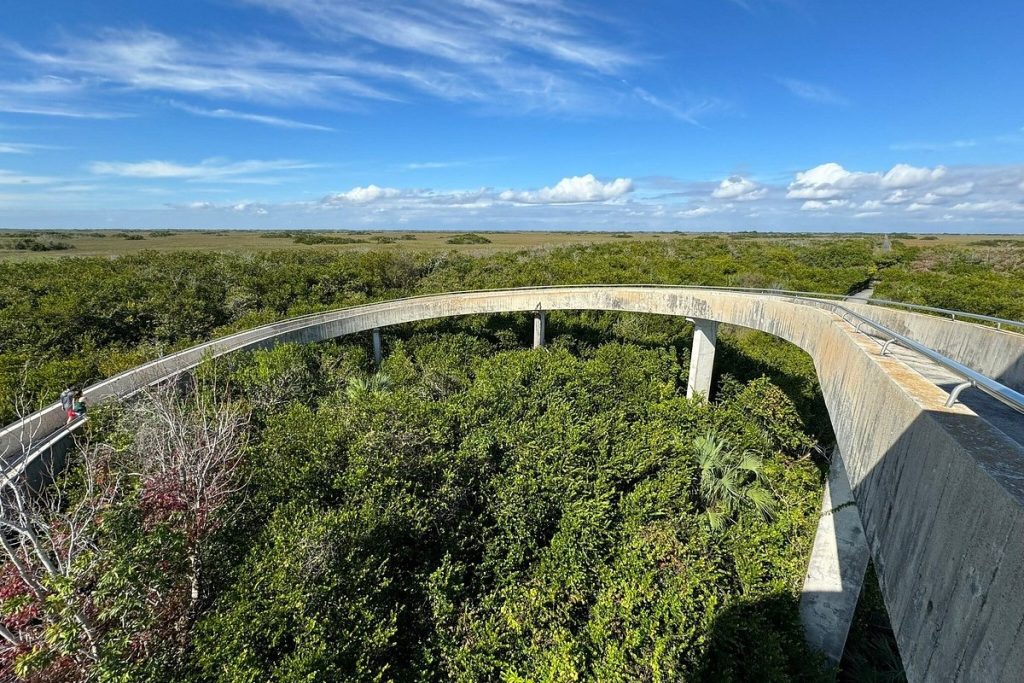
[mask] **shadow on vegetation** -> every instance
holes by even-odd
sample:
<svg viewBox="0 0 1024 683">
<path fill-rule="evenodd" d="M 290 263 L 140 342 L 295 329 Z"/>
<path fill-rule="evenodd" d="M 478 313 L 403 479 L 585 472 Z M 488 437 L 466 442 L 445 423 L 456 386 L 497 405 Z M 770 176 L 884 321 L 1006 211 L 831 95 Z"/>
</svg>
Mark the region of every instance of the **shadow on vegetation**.
<svg viewBox="0 0 1024 683">
<path fill-rule="evenodd" d="M 838 679 L 841 683 L 903 683 L 907 680 L 890 621 L 873 566 L 869 564 L 862 591 L 857 606 L 841 664 Z"/>
<path fill-rule="evenodd" d="M 804 641 L 798 611 L 798 599 L 787 593 L 773 593 L 754 599 L 744 600 L 723 610 L 716 616 L 708 633 L 706 653 L 700 669 L 699 680 L 718 683 L 749 681 L 829 681 L 834 679 L 822 657 L 810 651 Z M 787 678 L 775 678 L 765 672 L 788 672 Z"/>
</svg>

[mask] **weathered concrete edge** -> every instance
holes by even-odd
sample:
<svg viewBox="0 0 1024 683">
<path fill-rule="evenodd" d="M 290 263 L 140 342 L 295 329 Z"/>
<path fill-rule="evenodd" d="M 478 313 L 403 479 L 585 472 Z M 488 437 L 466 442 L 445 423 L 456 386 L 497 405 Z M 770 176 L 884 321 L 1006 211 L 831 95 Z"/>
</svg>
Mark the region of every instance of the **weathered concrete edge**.
<svg viewBox="0 0 1024 683">
<path fill-rule="evenodd" d="M 1018 391 L 1024 390 L 1024 334 L 994 328 L 965 321 L 955 320 L 868 304 L 846 301 L 842 305 L 969 367 Z"/>
</svg>

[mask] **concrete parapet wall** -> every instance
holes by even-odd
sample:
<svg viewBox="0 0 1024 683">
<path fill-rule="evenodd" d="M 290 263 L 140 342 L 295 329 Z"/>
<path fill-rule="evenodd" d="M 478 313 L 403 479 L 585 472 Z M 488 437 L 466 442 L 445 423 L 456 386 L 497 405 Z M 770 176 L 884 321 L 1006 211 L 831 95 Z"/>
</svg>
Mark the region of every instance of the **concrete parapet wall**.
<svg viewBox="0 0 1024 683">
<path fill-rule="evenodd" d="M 596 286 L 461 293 L 404 299 L 291 319 L 218 340 L 164 358 L 91 387 L 87 395 L 93 401 L 130 393 L 167 376 L 191 368 L 206 357 L 290 341 L 312 342 L 404 323 L 457 315 L 560 310 L 606 310 L 681 316 L 743 326 L 776 335 L 804 349 L 814 361 L 908 676 L 911 680 L 1024 681 L 1024 449 L 963 406 L 944 407 L 946 394 L 895 358 L 880 356 L 880 346 L 829 311 L 778 297 L 692 288 Z M 904 317 L 902 332 L 945 353 L 940 343 L 953 344 L 959 324 L 906 313 L 863 307 L 885 325 Z M 0 449 L 11 454 L 27 431 L 48 434 L 64 422 L 59 407 L 55 405 L 0 433 Z M 1000 337 L 979 333 L 976 353 L 980 364 L 986 353 L 984 345 Z M 936 321 L 926 324 L 906 316 Z"/>
<path fill-rule="evenodd" d="M 1024 392 L 1024 335 L 974 323 L 880 306 L 845 301 L 842 305 L 926 346 L 1014 389 Z"/>
</svg>

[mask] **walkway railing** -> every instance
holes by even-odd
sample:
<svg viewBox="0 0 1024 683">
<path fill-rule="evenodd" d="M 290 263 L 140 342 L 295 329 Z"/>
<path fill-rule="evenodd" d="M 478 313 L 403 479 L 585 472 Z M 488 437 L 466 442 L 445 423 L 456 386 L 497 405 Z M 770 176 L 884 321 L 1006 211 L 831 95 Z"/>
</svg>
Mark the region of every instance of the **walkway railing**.
<svg viewBox="0 0 1024 683">
<path fill-rule="evenodd" d="M 949 318 L 955 321 L 974 321 L 988 323 L 1001 330 L 1005 327 L 1014 328 L 1024 331 L 1024 321 L 1015 320 L 924 305 L 908 303 L 884 299 L 870 298 L 856 301 L 856 303 L 884 307 L 896 307 L 909 310 L 935 314 Z M 703 287 L 707 289 L 717 289 L 727 291 L 741 291 L 757 293 L 780 294 L 835 300 L 848 300 L 851 295 L 843 295 L 814 292 L 804 292 L 789 290 L 756 288 L 712 287 Z"/>
<path fill-rule="evenodd" d="M 897 344 L 926 358 L 960 377 L 963 381 L 950 391 L 946 406 L 952 406 L 964 389 L 974 387 L 1019 412 L 1024 413 L 1024 395 L 924 345 L 842 305 L 843 295 L 799 292 L 785 290 L 704 286 L 645 284 L 604 284 L 600 285 L 561 285 L 452 292 L 419 295 L 395 300 L 364 304 L 336 311 L 357 314 L 362 310 L 404 305 L 412 301 L 438 296 L 564 289 L 612 289 L 617 288 L 652 289 L 705 290 L 754 294 L 784 298 L 796 303 L 829 309 L 854 326 L 857 331 L 866 334 L 868 329 L 881 339 L 883 356 L 891 344 Z M 240 346 L 274 338 L 285 332 L 302 329 L 306 323 L 333 312 L 317 312 L 296 317 L 226 336 L 149 362 L 91 386 L 91 390 L 104 384 L 117 385 L 117 380 L 146 369 L 172 365 L 176 356 L 195 353 L 197 349 L 229 346 L 236 338 Z M 906 304 L 898 304 L 908 308 L 948 313 L 952 319 L 972 319 L 1024 328 L 1022 322 Z M 0 434 L 9 435 L 43 412 L 54 409 L 55 403 L 1 430 Z M 50 444 L 58 435 L 70 433 L 79 424 L 74 423 L 45 436 L 39 443 Z M 193 367 L 189 365 L 163 376 L 144 378 L 145 385 L 176 374 Z M 133 386 L 129 390 L 115 393 L 121 399 L 141 388 Z M 5 475 L 15 465 L 12 461 L 3 464 Z M 22 463 L 31 457 L 26 453 L 19 459 Z M 869 299 L 868 304 L 888 303 Z"/>
</svg>

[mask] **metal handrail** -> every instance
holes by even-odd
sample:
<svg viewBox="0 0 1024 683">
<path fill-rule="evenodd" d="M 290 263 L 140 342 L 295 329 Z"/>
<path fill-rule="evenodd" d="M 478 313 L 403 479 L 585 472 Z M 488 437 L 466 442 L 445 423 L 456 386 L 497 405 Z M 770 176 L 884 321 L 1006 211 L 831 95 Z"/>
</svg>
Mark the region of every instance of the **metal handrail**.
<svg viewBox="0 0 1024 683">
<path fill-rule="evenodd" d="M 894 306 L 914 310 L 941 314 L 949 317 L 954 321 L 961 319 L 976 320 L 995 324 L 998 330 L 1004 325 L 1024 329 L 1024 321 L 1009 319 L 986 315 L 936 307 L 884 299 L 871 298 L 855 301 L 866 305 L 885 306 Z M 840 300 L 849 300 L 852 295 L 848 295 L 767 288 L 750 288 L 719 286 L 700 286 L 700 288 L 727 291 L 738 291 L 789 295 L 816 298 Z"/>
<path fill-rule="evenodd" d="M 997 329 L 1002 329 L 1002 326 L 1006 325 L 1024 329 L 1024 322 L 1015 320 L 986 315 L 953 310 L 917 304 L 913 304 L 883 299 L 873 299 L 863 301 L 869 305 L 890 306 L 896 306 L 914 310 L 926 311 L 950 316 L 953 321 L 962 318 L 981 321 L 995 324 Z"/>
<path fill-rule="evenodd" d="M 870 327 L 881 334 L 886 339 L 883 350 L 891 343 L 896 343 L 923 356 L 963 378 L 965 381 L 948 394 L 947 408 L 955 403 L 961 391 L 968 387 L 975 387 L 987 394 L 1019 412 L 1024 413 L 1024 395 L 976 371 L 878 323 L 836 302 L 804 297 L 790 297 L 794 300 L 820 306 L 830 306 L 834 312 L 841 311 L 844 318 L 848 315 L 859 320 L 855 327 L 859 332 L 862 324 Z"/>
</svg>

